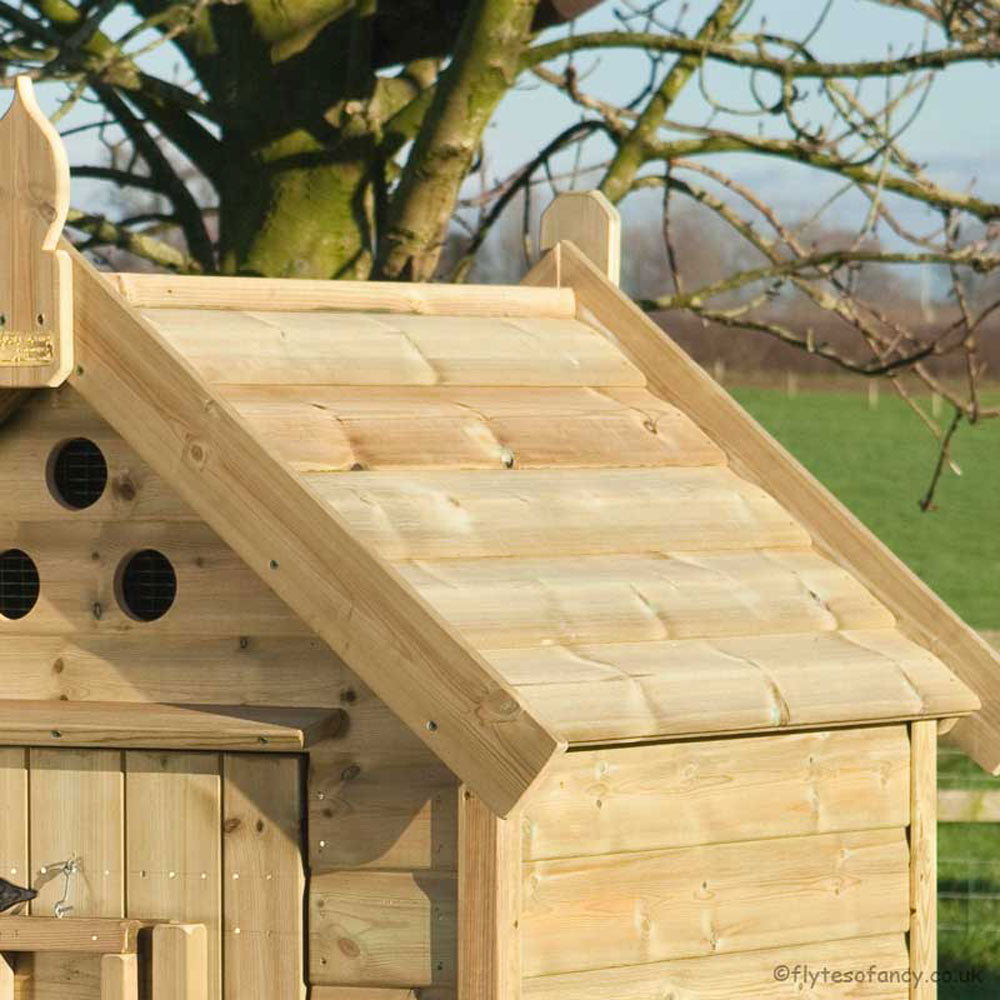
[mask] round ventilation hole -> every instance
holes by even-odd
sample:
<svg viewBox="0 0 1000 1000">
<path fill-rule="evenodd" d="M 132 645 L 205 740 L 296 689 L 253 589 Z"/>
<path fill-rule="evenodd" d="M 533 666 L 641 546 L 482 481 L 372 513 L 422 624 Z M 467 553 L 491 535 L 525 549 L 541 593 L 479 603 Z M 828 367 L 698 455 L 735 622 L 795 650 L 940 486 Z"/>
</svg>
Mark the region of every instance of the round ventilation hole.
<svg viewBox="0 0 1000 1000">
<path fill-rule="evenodd" d="M 37 567 L 31 558 L 20 549 L 11 549 L 0 553 L 0 617 L 11 620 L 18 620 L 28 615 L 35 606 L 39 598 L 40 582 Z"/>
<path fill-rule="evenodd" d="M 96 503 L 104 493 L 108 480 L 108 468 L 104 455 L 97 445 L 85 438 L 76 438 L 63 443 L 53 452 L 49 465 L 49 486 L 57 500 L 70 509 L 81 510 L 89 507 Z"/>
<path fill-rule="evenodd" d="M 148 549 L 136 553 L 125 560 L 120 569 L 117 588 L 119 601 L 124 611 L 131 617 L 139 621 L 150 622 L 160 619 L 169 611 L 175 600 L 177 592 L 177 581 L 174 569 L 168 558 L 156 550 Z"/>
</svg>

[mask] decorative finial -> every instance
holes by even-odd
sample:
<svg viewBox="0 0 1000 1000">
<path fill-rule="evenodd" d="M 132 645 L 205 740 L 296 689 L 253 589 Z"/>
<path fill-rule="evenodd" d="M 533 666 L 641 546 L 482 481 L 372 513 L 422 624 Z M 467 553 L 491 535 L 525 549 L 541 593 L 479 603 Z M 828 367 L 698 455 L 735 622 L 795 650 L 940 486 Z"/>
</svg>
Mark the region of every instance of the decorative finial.
<svg viewBox="0 0 1000 1000">
<path fill-rule="evenodd" d="M 61 137 L 37 104 L 30 78 L 17 77 L 14 101 L 0 123 L 0 388 L 25 388 L 61 385 L 72 369 L 72 268 L 69 254 L 58 245 L 69 207 L 70 171 Z"/>
<path fill-rule="evenodd" d="M 540 246 L 543 251 L 555 245 L 561 240 L 570 240 L 617 286 L 620 278 L 621 240 L 621 220 L 619 212 L 602 193 L 596 190 L 564 192 L 558 195 L 541 216 Z"/>
</svg>

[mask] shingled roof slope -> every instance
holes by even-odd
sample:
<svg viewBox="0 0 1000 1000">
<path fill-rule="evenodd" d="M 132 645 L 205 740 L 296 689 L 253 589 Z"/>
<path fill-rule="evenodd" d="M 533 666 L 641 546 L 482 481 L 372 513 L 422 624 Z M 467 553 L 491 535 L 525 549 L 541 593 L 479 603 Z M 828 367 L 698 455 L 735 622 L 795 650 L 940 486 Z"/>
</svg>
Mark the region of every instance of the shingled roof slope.
<svg viewBox="0 0 1000 1000">
<path fill-rule="evenodd" d="M 145 308 L 143 315 L 245 419 L 259 438 L 302 477 L 363 543 L 379 554 L 512 686 L 532 714 L 569 743 L 593 743 L 964 714 L 977 708 L 977 699 L 938 658 L 900 633 L 893 614 L 854 577 L 815 549 L 809 534 L 763 489 L 732 471 L 721 448 L 681 410 L 651 392 L 641 371 L 596 327 L 569 316 L 492 317 L 374 312 Z"/>
</svg>

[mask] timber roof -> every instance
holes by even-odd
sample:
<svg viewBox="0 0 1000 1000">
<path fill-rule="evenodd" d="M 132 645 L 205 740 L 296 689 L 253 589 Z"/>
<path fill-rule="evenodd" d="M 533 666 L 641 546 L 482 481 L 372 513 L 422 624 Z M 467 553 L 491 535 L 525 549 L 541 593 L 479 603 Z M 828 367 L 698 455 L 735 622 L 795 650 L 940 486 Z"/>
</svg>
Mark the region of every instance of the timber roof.
<svg viewBox="0 0 1000 1000">
<path fill-rule="evenodd" d="M 528 279 L 539 287 L 441 290 L 411 286 L 99 275 L 74 255 L 76 388 L 454 770 L 504 815 L 566 746 L 968 715 L 988 699 L 987 711 L 959 724 L 966 745 L 990 770 L 1000 765 L 1000 736 L 994 710 L 997 657 L 569 244 L 560 244 Z"/>
<path fill-rule="evenodd" d="M 148 308 L 142 314 L 367 548 L 391 564 L 410 587 L 495 669 L 532 714 L 561 741 L 599 743 L 964 713 L 978 707 L 973 695 L 938 658 L 900 633 L 894 615 L 851 574 L 817 551 L 808 532 L 763 489 L 732 471 L 724 451 L 684 411 L 652 393 L 642 372 L 601 331 L 571 315 L 533 315 L 528 301 L 524 316 L 481 316 L 362 312 Z"/>
</svg>

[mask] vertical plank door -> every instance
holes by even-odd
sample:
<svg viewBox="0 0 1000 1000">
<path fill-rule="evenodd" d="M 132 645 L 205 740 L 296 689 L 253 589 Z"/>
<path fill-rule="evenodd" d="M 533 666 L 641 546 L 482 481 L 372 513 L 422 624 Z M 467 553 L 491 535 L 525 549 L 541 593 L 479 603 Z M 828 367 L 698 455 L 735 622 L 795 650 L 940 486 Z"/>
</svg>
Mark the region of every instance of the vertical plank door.
<svg viewBox="0 0 1000 1000">
<path fill-rule="evenodd" d="M 27 753 L 23 748 L 0 749 L 0 876 L 21 885 L 28 885 L 31 879 L 28 863 L 28 786 Z"/>
<path fill-rule="evenodd" d="M 221 758 L 219 754 L 131 751 L 126 754 L 128 916 L 140 919 L 160 919 L 205 925 L 207 937 L 208 991 L 209 1000 L 222 1000 L 221 975 Z"/>
<path fill-rule="evenodd" d="M 301 1000 L 305 997 L 303 902 L 304 887 L 303 842 L 302 762 L 298 757 L 245 754 L 225 754 L 223 772 L 223 899 L 224 921 L 224 988 L 226 1000 Z"/>
<path fill-rule="evenodd" d="M 51 867 L 74 856 L 81 859 L 82 871 L 72 879 L 72 917 L 124 917 L 124 784 L 120 751 L 31 749 L 29 753 L 30 779 L 30 852 L 33 882 L 40 895 L 31 905 L 32 914 L 50 916 L 63 891 L 64 881 Z M 30 993 L 31 1000 L 91 1000 L 100 993 L 100 959 L 96 956 L 38 953 L 33 958 Z"/>
</svg>

